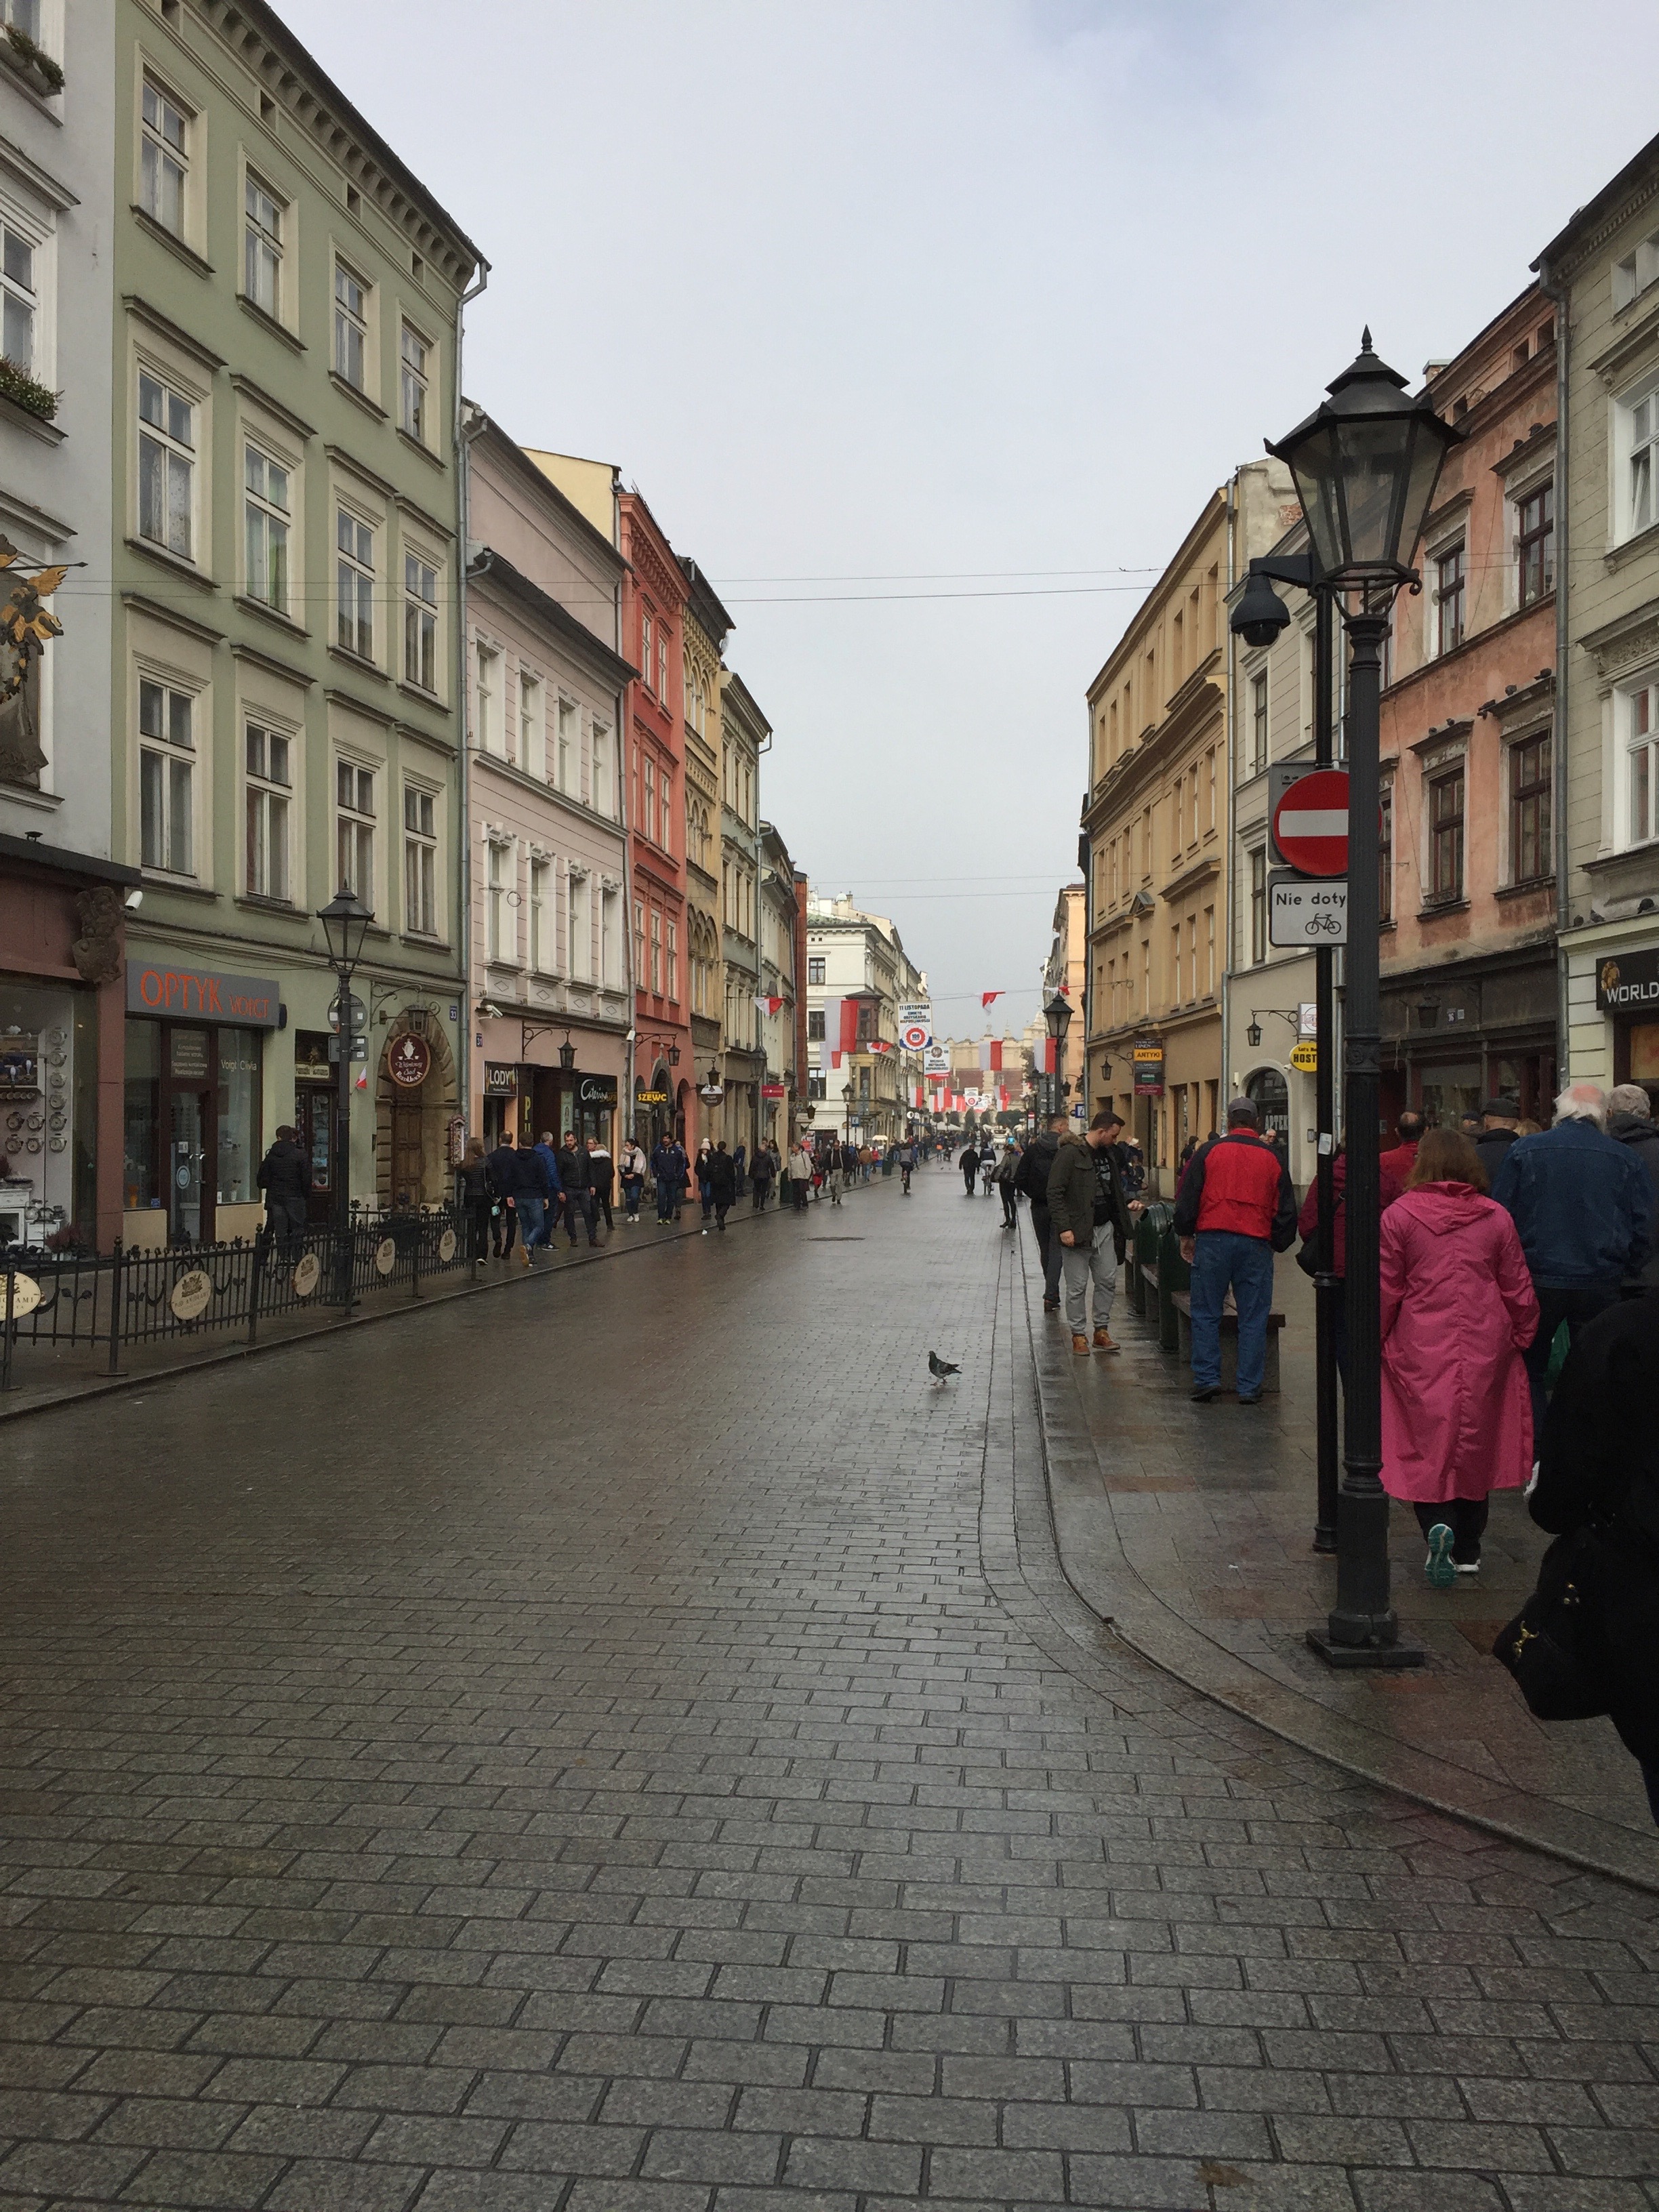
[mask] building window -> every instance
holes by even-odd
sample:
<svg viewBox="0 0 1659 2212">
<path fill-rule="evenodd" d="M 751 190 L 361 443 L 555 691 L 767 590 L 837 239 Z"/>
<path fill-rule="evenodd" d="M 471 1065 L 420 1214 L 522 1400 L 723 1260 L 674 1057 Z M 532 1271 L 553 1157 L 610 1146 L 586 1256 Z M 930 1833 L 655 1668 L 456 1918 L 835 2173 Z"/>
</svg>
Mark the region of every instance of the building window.
<svg viewBox="0 0 1659 2212">
<path fill-rule="evenodd" d="M 652 646 L 653 631 L 652 616 L 647 612 L 642 612 L 641 673 L 647 691 L 652 687 Z"/>
<path fill-rule="evenodd" d="M 807 1033 L 809 1041 L 824 1041 L 826 1035 L 826 1016 L 823 1009 L 811 1009 L 808 1013 L 808 1022 Z"/>
<path fill-rule="evenodd" d="M 1258 848 L 1250 852 L 1249 933 L 1251 964 L 1261 964 L 1267 957 L 1267 856 L 1265 848 Z"/>
<path fill-rule="evenodd" d="M 550 860 L 532 859 L 529 872 L 529 954 L 531 969 L 538 973 L 552 973 L 554 966 L 554 949 L 549 939 L 549 896 L 551 885 L 552 864 Z"/>
<path fill-rule="evenodd" d="M 667 995 L 670 1000 L 677 1002 L 678 998 L 678 924 L 671 919 L 666 925 L 667 952 Z"/>
<path fill-rule="evenodd" d="M 589 878 L 573 870 L 567 878 L 567 934 L 568 975 L 574 981 L 591 981 L 591 946 L 592 921 Z"/>
<path fill-rule="evenodd" d="M 402 328 L 400 347 L 400 425 L 406 434 L 424 446 L 428 441 L 428 345 L 407 323 Z"/>
<path fill-rule="evenodd" d="M 633 905 L 633 951 L 634 978 L 636 988 L 643 989 L 647 975 L 644 908 L 642 902 L 635 901 Z"/>
<path fill-rule="evenodd" d="M 246 890 L 250 896 L 286 902 L 289 894 L 289 847 L 291 741 L 289 736 L 249 722 L 246 728 Z"/>
<path fill-rule="evenodd" d="M 1213 832 L 1217 827 L 1217 787 L 1218 784 L 1217 749 L 1212 747 L 1206 753 L 1206 830 Z"/>
<path fill-rule="evenodd" d="M 1627 755 L 1628 832 L 1626 842 L 1632 846 L 1659 836 L 1659 685 L 1648 685 L 1632 695 L 1630 703 L 1630 735 Z"/>
<path fill-rule="evenodd" d="M 406 682 L 430 693 L 436 691 L 436 569 L 413 554 L 405 554 L 404 673 Z"/>
<path fill-rule="evenodd" d="M 404 927 L 407 932 L 427 936 L 437 935 L 435 805 L 433 793 L 407 783 L 404 787 Z"/>
<path fill-rule="evenodd" d="M 35 360 L 35 294 L 34 248 L 31 241 L 8 224 L 0 227 L 0 350 L 13 367 L 32 376 Z"/>
<path fill-rule="evenodd" d="M 479 749 L 490 752 L 502 750 L 499 723 L 498 653 L 480 641 L 476 646 L 475 722 L 475 743 Z"/>
<path fill-rule="evenodd" d="M 186 177 L 188 173 L 187 117 L 156 85 L 146 79 L 142 94 L 141 205 L 146 214 L 177 236 L 184 234 Z"/>
<path fill-rule="evenodd" d="M 139 374 L 139 535 L 185 559 L 192 559 L 192 525 L 195 459 L 194 406 L 155 377 L 143 370 Z"/>
<path fill-rule="evenodd" d="M 1383 784 L 1379 793 L 1378 890 L 1378 918 L 1380 923 L 1388 924 L 1394 921 L 1393 887 L 1394 860 L 1393 844 L 1393 785 L 1391 781 Z"/>
<path fill-rule="evenodd" d="M 658 638 L 657 658 L 657 695 L 665 704 L 668 698 L 667 671 L 668 662 L 666 628 L 659 626 Z"/>
<path fill-rule="evenodd" d="M 1212 997 L 1216 989 L 1216 947 L 1215 910 L 1212 906 L 1205 909 L 1206 956 L 1206 993 Z"/>
<path fill-rule="evenodd" d="M 285 613 L 289 605 L 289 545 L 290 491 L 289 471 L 251 444 L 245 447 L 245 508 L 247 595 Z"/>
<path fill-rule="evenodd" d="M 1252 774 L 1259 774 L 1267 767 L 1268 757 L 1268 677 L 1265 670 L 1254 675 L 1251 682 L 1252 731 Z"/>
<path fill-rule="evenodd" d="M 369 526 L 341 507 L 337 515 L 337 644 L 367 660 L 374 659 L 374 532 Z"/>
<path fill-rule="evenodd" d="M 510 847 L 493 838 L 489 843 L 485 891 L 486 959 L 492 963 L 501 963 L 512 958 L 508 936 L 508 911 Z"/>
<path fill-rule="evenodd" d="M 857 1010 L 856 1041 L 861 1046 L 871 1042 L 877 1036 L 877 1007 L 867 1001 L 860 1001 Z"/>
<path fill-rule="evenodd" d="M 193 874 L 193 803 L 194 789 L 193 697 L 147 678 L 139 683 L 140 771 L 143 866 L 180 875 Z"/>
<path fill-rule="evenodd" d="M 1551 829 L 1553 738 L 1547 732 L 1510 747 L 1510 842 L 1513 881 L 1522 882 L 1547 876 L 1552 872 Z"/>
<path fill-rule="evenodd" d="M 825 981 L 826 962 L 825 956 L 809 956 L 807 963 L 807 980 L 809 986 L 823 986 Z"/>
<path fill-rule="evenodd" d="M 561 792 L 579 797 L 580 709 L 574 702 L 561 696 L 556 705 L 556 784 Z"/>
<path fill-rule="evenodd" d="M 335 271 L 334 350 L 333 372 L 358 391 L 366 389 L 367 286 L 344 263 L 337 263 Z"/>
<path fill-rule="evenodd" d="M 653 907 L 650 915 L 650 988 L 654 995 L 661 995 L 663 988 L 662 933 L 662 917 L 659 910 Z"/>
<path fill-rule="evenodd" d="M 1463 888 L 1465 773 L 1462 763 L 1455 769 L 1432 780 L 1429 787 L 1429 805 L 1431 899 L 1437 902 L 1460 900 Z"/>
<path fill-rule="evenodd" d="M 592 725 L 591 733 L 592 764 L 592 804 L 595 811 L 610 819 L 615 817 L 616 804 L 611 737 L 608 726 L 596 721 Z"/>
<path fill-rule="evenodd" d="M 1518 603 L 1524 609 L 1553 589 L 1553 483 L 1544 484 L 1526 495 L 1518 504 Z"/>
<path fill-rule="evenodd" d="M 1196 914 L 1188 917 L 1188 1001 L 1195 1001 L 1199 995 L 1198 970 L 1198 925 Z"/>
<path fill-rule="evenodd" d="M 642 834 L 648 838 L 654 837 L 656 823 L 656 769 L 654 757 L 647 752 L 642 757 L 643 802 L 639 826 Z"/>
<path fill-rule="evenodd" d="M 1462 643 L 1464 635 L 1466 576 L 1465 549 L 1461 544 L 1436 559 L 1437 585 L 1435 593 L 1437 653 L 1443 654 L 1452 651 Z"/>
<path fill-rule="evenodd" d="M 542 720 L 542 688 L 539 681 L 521 669 L 518 678 L 518 765 L 527 773 L 539 777 L 544 774 L 544 746 Z"/>
<path fill-rule="evenodd" d="M 366 907 L 372 911 L 374 905 L 374 871 L 375 778 L 373 771 L 343 760 L 337 763 L 337 871 L 341 883 Z"/>
<path fill-rule="evenodd" d="M 281 310 L 282 232 L 283 207 L 272 192 L 250 170 L 246 178 L 244 291 L 248 300 L 273 319 L 279 317 Z"/>
<path fill-rule="evenodd" d="M 1659 450 L 1659 389 L 1620 409 L 1628 456 L 1626 475 L 1626 510 L 1622 536 L 1632 536 L 1646 529 L 1659 519 L 1659 502 L 1656 497 L 1656 456 Z"/>
<path fill-rule="evenodd" d="M 600 983 L 604 988 L 615 989 L 620 984 L 619 963 L 620 891 L 605 886 L 600 892 Z"/>
<path fill-rule="evenodd" d="M 659 776 L 659 843 L 665 852 L 672 850 L 672 780 L 668 764 L 665 763 L 661 766 Z"/>
</svg>

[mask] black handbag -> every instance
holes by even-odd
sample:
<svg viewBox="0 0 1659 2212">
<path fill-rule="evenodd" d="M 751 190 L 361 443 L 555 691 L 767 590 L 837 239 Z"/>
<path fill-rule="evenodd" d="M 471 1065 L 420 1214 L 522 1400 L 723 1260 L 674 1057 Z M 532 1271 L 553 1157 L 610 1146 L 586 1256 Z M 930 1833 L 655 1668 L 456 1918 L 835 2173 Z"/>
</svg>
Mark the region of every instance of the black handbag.
<svg viewBox="0 0 1659 2212">
<path fill-rule="evenodd" d="M 1596 1644 L 1597 1583 L 1601 1575 L 1604 1532 L 1592 1524 L 1559 1536 L 1540 1563 L 1537 1585 L 1517 1615 L 1498 1634 L 1492 1652 L 1512 1675 L 1534 1717 L 1550 1721 L 1583 1719 L 1605 1715 L 1610 1711 Z"/>
<path fill-rule="evenodd" d="M 1316 1277 L 1319 1272 L 1316 1253 L 1316 1238 L 1310 1237 L 1304 1240 L 1295 1254 L 1295 1264 L 1305 1274 L 1310 1278 Z"/>
</svg>

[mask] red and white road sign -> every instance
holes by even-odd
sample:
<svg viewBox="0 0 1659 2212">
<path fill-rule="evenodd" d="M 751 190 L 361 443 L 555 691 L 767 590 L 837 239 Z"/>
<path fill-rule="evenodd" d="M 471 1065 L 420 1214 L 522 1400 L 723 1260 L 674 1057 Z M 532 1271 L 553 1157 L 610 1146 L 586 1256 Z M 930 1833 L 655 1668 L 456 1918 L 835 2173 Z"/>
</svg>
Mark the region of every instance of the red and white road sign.
<svg viewBox="0 0 1659 2212">
<path fill-rule="evenodd" d="M 1286 864 L 1305 874 L 1322 877 L 1341 877 L 1348 868 L 1349 779 L 1346 770 L 1316 769 L 1296 780 L 1282 793 L 1273 811 L 1273 839 Z"/>
</svg>

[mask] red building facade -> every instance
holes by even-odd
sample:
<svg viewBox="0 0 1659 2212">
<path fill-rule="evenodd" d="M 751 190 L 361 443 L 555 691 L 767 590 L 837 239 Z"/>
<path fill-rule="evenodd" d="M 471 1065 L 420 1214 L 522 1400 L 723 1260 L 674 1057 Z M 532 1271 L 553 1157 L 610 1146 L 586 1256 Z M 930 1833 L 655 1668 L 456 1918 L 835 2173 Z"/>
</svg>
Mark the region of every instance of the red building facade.
<svg viewBox="0 0 1659 2212">
<path fill-rule="evenodd" d="M 648 1149 L 669 1130 L 691 1150 L 697 1140 L 697 1102 L 690 1027 L 684 839 L 683 619 L 687 581 L 668 541 L 637 492 L 619 495 L 621 550 L 629 565 L 624 582 L 624 652 L 641 673 L 628 687 L 627 727 L 632 949 L 635 984 L 635 1129 Z"/>
</svg>

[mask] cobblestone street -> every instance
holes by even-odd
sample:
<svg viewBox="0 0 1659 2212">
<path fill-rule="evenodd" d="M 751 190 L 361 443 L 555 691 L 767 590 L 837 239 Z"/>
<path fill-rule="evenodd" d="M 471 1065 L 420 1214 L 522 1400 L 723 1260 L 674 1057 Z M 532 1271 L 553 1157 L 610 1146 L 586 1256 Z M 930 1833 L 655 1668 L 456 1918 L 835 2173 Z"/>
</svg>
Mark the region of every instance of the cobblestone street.
<svg viewBox="0 0 1659 2212">
<path fill-rule="evenodd" d="M 319 1342 L 10 1425 L 3 1433 L 5 1748 L 0 1785 L 0 2205 L 7 2212 L 117 2204 L 319 2212 L 864 2212 L 910 2203 L 1319 2212 L 1651 2212 L 1659 2197 L 1659 1901 L 1369 1789 L 1188 1691 L 1118 1644 L 1060 1576 L 1044 1486 L 1025 1298 L 995 1206 L 935 1169 L 827 1205 Z M 964 1370 L 942 1388 L 925 1370 L 930 1346 Z"/>
</svg>

